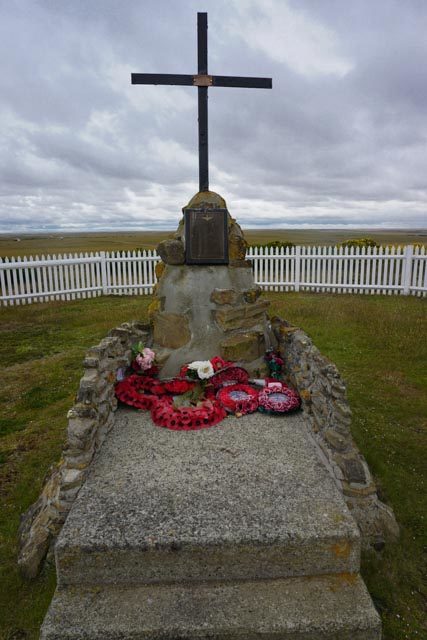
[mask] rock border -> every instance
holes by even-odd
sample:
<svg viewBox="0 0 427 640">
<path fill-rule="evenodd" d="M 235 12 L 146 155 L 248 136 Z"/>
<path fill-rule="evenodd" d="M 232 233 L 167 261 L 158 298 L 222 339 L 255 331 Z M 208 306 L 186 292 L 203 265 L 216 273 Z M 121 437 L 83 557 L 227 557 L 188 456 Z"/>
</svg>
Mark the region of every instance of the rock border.
<svg viewBox="0 0 427 640">
<path fill-rule="evenodd" d="M 376 486 L 365 459 L 358 449 L 351 435 L 352 414 L 346 397 L 346 387 L 335 364 L 322 354 L 307 334 L 299 328 L 277 317 L 271 320 L 273 330 L 279 344 L 279 350 L 284 361 L 284 369 L 287 380 L 300 394 L 302 401 L 302 408 L 311 426 L 313 438 L 318 447 L 321 458 L 343 495 L 346 503 L 357 523 L 361 533 L 362 543 L 365 548 L 371 546 L 378 550 L 382 548 L 386 540 L 396 540 L 399 535 L 399 528 L 392 509 L 379 499 Z"/>
<path fill-rule="evenodd" d="M 147 340 L 149 333 L 149 325 L 138 322 L 125 323 L 114 329 L 97 345 L 88 350 L 83 361 L 84 373 L 79 386 L 74 405 L 67 414 L 68 422 L 65 444 L 60 461 L 49 469 L 44 481 L 41 494 L 35 503 L 22 515 L 18 534 L 19 538 L 18 564 L 24 577 L 31 579 L 36 577 L 39 573 L 49 549 L 56 539 L 78 493 L 86 478 L 91 463 L 107 434 L 114 424 L 114 412 L 117 407 L 114 388 L 116 382 L 118 369 L 129 366 L 132 359 L 131 347 L 134 342 Z"/>
</svg>

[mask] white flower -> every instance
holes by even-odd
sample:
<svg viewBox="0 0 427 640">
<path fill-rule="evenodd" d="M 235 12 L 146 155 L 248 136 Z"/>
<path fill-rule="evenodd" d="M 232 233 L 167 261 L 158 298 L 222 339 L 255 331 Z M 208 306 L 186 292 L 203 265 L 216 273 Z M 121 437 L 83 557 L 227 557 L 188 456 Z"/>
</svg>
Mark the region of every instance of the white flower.
<svg viewBox="0 0 427 640">
<path fill-rule="evenodd" d="M 208 379 L 214 374 L 214 370 L 212 365 L 210 361 L 195 361 L 189 364 L 187 368 L 197 371 L 197 374 L 200 379 Z"/>
</svg>

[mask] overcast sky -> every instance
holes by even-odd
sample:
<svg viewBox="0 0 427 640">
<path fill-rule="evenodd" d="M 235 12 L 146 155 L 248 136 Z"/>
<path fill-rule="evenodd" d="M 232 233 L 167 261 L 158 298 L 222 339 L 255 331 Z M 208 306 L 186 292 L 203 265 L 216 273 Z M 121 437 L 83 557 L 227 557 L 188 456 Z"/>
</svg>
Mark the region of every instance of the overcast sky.
<svg viewBox="0 0 427 640">
<path fill-rule="evenodd" d="M 246 227 L 317 227 L 322 226 L 427 227 L 427 0 L 0 0 L 0 231 L 175 228 L 182 208 L 198 189 L 197 124 L 197 90 L 192 87 L 131 86 L 130 72 L 194 74 L 197 70 L 196 12 L 209 11 L 209 73 L 273 77 L 273 90 L 222 88 L 209 89 L 210 187 L 225 197 L 230 211 Z"/>
</svg>

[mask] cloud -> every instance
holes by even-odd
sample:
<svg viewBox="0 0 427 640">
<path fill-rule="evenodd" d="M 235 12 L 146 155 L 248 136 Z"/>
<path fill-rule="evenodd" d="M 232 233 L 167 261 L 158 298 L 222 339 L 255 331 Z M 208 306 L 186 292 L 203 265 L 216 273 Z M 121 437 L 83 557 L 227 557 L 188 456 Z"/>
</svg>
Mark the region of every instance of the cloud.
<svg viewBox="0 0 427 640">
<path fill-rule="evenodd" d="M 211 73 L 273 77 L 273 91 L 214 87 L 209 92 L 210 187 L 226 197 L 231 213 L 245 226 L 426 226 L 427 98 L 426 38 L 427 5 L 420 2 L 408 3 L 386 0 L 345 3 L 335 0 L 320 3 L 309 0 L 205 0 L 209 16 L 209 68 Z M 162 1 L 75 0 L 70 4 L 44 0 L 31 3 L 1 2 L 3 15 L 0 25 L 0 52 L 3 68 L 0 77 L 0 227 L 1 231 L 45 229 L 174 228 L 180 219 L 181 209 L 197 189 L 197 90 L 193 87 L 130 85 L 130 72 L 196 73 L 197 65 L 196 14 L 200 7 L 196 0 Z"/>
<path fill-rule="evenodd" d="M 231 35 L 240 37 L 246 45 L 261 52 L 274 61 L 286 64 L 293 72 L 309 77 L 327 75 L 332 75 L 340 77 L 345 76 L 353 67 L 353 62 L 341 52 L 338 38 L 332 29 L 313 20 L 308 13 L 295 8 L 285 1 L 279 2 L 272 0 L 240 0 L 238 7 L 238 17 L 232 24 L 230 29 Z"/>
</svg>

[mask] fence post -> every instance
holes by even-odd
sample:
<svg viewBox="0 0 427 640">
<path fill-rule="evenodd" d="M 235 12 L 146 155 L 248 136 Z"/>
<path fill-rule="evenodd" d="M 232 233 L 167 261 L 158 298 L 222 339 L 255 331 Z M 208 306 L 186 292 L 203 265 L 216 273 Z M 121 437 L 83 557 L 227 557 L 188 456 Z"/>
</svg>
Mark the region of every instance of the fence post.
<svg viewBox="0 0 427 640">
<path fill-rule="evenodd" d="M 107 296 L 108 292 L 107 279 L 106 256 L 106 252 L 104 251 L 100 251 L 101 263 L 101 276 L 102 294 Z"/>
<path fill-rule="evenodd" d="M 298 245 L 295 248 L 295 272 L 294 291 L 297 292 L 300 290 L 300 281 L 301 259 L 301 247 L 302 246 Z"/>
<path fill-rule="evenodd" d="M 404 254 L 403 277 L 403 292 L 402 290 L 403 295 L 409 295 L 412 277 L 412 263 L 414 248 L 412 244 L 405 246 Z"/>
</svg>

